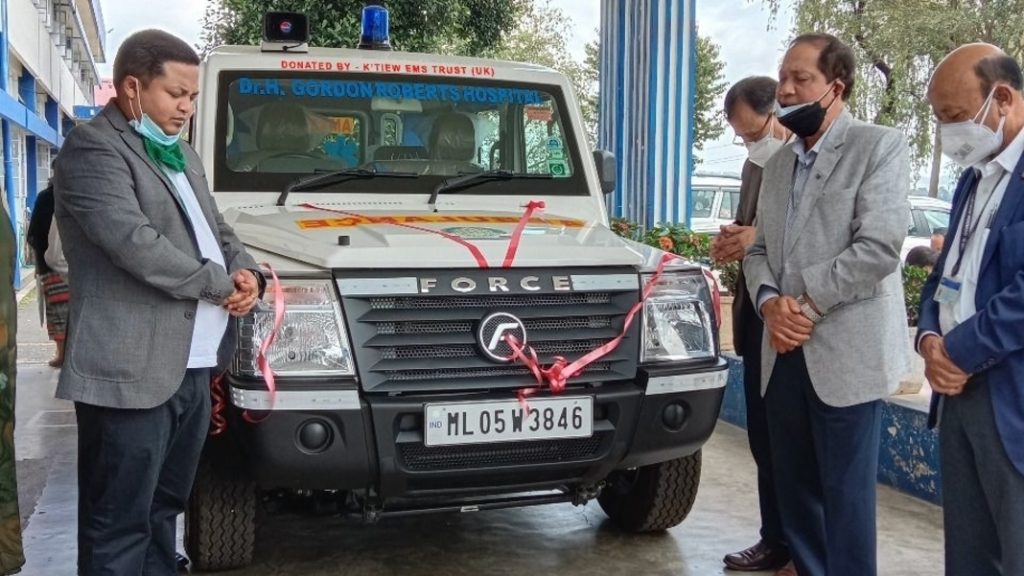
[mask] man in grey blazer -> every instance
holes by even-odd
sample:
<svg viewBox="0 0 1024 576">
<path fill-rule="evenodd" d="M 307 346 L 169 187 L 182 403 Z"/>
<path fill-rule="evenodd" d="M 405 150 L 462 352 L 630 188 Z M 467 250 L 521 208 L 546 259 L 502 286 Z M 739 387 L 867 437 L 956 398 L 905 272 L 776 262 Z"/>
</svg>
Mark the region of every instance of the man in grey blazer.
<svg viewBox="0 0 1024 576">
<path fill-rule="evenodd" d="M 892 393 L 909 364 L 907 327 L 899 265 L 900 249 L 907 231 L 909 170 L 908 147 L 898 131 L 853 120 L 845 105 L 852 89 L 855 64 L 851 50 L 831 35 L 816 34 L 797 37 L 787 51 L 779 72 L 778 119 L 797 136 L 793 144 L 772 157 L 765 166 L 758 213 L 757 236 L 744 261 L 747 285 L 766 324 L 762 364 L 762 381 L 783 530 L 800 576 L 873 576 L 876 572 L 875 492 L 882 398 Z"/>
<path fill-rule="evenodd" d="M 198 89 L 198 56 L 184 41 L 162 31 L 148 30 L 129 36 L 119 49 L 114 62 L 115 99 L 92 121 L 70 132 L 56 162 L 55 188 L 56 216 L 69 267 L 69 284 L 73 286 L 66 358 L 56 396 L 75 402 L 79 435 L 79 575 L 170 575 L 175 573 L 175 520 L 188 498 L 210 417 L 209 375 L 231 315 L 246 315 L 258 299 L 263 282 L 256 265 L 220 214 L 209 191 L 200 159 L 190 147 L 177 139 L 192 113 Z"/>
</svg>

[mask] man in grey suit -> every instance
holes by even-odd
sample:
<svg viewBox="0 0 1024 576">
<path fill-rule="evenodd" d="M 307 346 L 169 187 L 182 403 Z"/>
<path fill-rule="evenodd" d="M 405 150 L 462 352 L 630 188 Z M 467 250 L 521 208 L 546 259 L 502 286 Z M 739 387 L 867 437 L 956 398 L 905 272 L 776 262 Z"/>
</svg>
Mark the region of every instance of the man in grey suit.
<svg viewBox="0 0 1024 576">
<path fill-rule="evenodd" d="M 209 375 L 231 315 L 246 315 L 258 299 L 263 282 L 256 265 L 218 213 L 197 154 L 177 138 L 191 115 L 198 88 L 198 56 L 184 41 L 164 32 L 150 29 L 128 37 L 118 51 L 113 67 L 117 96 L 93 121 L 70 132 L 57 159 L 55 181 L 56 216 L 69 267 L 69 282 L 73 287 L 66 359 L 56 396 L 75 402 L 79 434 L 79 575 L 170 575 L 176 573 L 175 522 L 188 497 L 210 419 Z"/>
<path fill-rule="evenodd" d="M 851 50 L 831 35 L 816 34 L 797 37 L 790 46 L 781 65 L 777 95 L 779 121 L 797 136 L 792 146 L 777 153 L 764 167 L 756 239 L 743 262 L 748 285 L 766 326 L 762 365 L 762 379 L 782 525 L 800 576 L 876 575 L 875 491 L 882 398 L 893 391 L 909 365 L 906 318 L 899 264 L 901 246 L 907 231 L 909 170 L 908 147 L 898 131 L 853 120 L 845 105 L 853 87 L 854 59 Z"/>
</svg>

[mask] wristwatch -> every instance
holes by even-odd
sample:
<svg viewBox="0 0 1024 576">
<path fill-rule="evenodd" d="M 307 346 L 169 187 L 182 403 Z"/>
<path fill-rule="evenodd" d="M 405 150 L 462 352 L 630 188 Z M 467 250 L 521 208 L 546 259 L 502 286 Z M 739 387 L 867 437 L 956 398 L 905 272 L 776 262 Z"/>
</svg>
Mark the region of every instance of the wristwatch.
<svg viewBox="0 0 1024 576">
<path fill-rule="evenodd" d="M 822 320 L 823 316 L 814 310 L 803 294 L 796 299 L 802 313 L 806 317 L 812 322 L 816 324 Z"/>
</svg>

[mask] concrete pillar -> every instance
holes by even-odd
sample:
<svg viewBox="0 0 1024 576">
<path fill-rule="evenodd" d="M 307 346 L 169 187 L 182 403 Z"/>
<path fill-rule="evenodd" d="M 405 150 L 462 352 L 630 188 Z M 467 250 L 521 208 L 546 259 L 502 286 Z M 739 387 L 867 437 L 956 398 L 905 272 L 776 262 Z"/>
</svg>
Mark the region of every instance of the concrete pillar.
<svg viewBox="0 0 1024 576">
<path fill-rule="evenodd" d="M 629 218 L 649 227 L 660 222 L 689 223 L 690 176 L 692 171 L 693 114 L 695 97 L 696 59 L 695 0 L 601 0 L 600 111 L 598 137 L 599 147 L 613 152 L 618 160 L 617 186 L 609 204 L 610 215 Z"/>
</svg>

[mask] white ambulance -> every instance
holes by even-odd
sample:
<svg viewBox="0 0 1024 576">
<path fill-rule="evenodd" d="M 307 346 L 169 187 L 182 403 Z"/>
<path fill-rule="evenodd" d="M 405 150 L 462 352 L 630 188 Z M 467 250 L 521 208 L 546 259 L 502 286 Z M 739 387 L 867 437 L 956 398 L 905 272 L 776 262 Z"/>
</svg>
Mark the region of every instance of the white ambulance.
<svg viewBox="0 0 1024 576">
<path fill-rule="evenodd" d="M 251 316 L 239 321 L 230 364 L 220 383 L 214 425 L 186 517 L 186 549 L 198 570 L 240 567 L 252 561 L 257 506 L 297 497 L 372 521 L 428 511 L 463 512 L 564 502 L 580 505 L 594 499 L 624 531 L 664 530 L 684 520 L 693 504 L 700 478 L 700 449 L 715 427 L 729 370 L 719 353 L 717 292 L 701 268 L 615 236 L 609 229 L 604 197 L 615 185 L 615 159 L 605 151 L 590 152 L 571 85 L 564 75 L 540 66 L 491 60 L 390 51 L 383 8 L 369 5 L 364 15 L 363 49 L 308 48 L 305 16 L 283 13 L 267 15 L 264 46 L 225 46 L 212 51 L 202 65 L 202 90 L 191 134 L 223 214 L 258 261 L 267 262 L 281 280 Z"/>
</svg>

